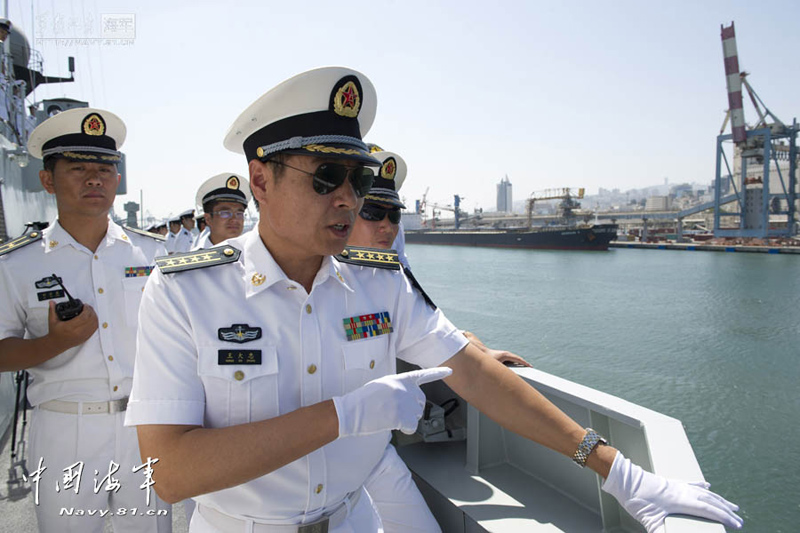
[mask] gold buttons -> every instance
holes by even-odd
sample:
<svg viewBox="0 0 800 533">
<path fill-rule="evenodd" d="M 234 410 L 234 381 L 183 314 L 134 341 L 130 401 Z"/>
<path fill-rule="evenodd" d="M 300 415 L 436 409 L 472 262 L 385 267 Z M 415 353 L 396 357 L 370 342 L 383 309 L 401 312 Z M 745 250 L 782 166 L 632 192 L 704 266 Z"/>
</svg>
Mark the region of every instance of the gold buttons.
<svg viewBox="0 0 800 533">
<path fill-rule="evenodd" d="M 315 490 L 315 491 L 318 495 L 323 489 L 323 485 L 322 484 L 318 484 Z"/>
<path fill-rule="evenodd" d="M 310 304 L 307 304 L 305 308 L 307 314 L 311 314 L 312 312 L 312 308 Z"/>
<path fill-rule="evenodd" d="M 113 355 L 109 355 L 108 358 L 109 361 L 113 361 L 114 359 Z"/>
<path fill-rule="evenodd" d="M 114 392 L 118 391 L 118 386 L 114 386 L 113 389 L 113 391 L 116 391 Z"/>
<path fill-rule="evenodd" d="M 255 286 L 258 286 L 264 283 L 266 278 L 266 276 L 262 274 L 258 273 L 254 273 L 251 279 L 251 283 Z"/>
<path fill-rule="evenodd" d="M 53 248 L 59 245 L 58 241 L 52 240 L 49 243 L 49 248 Z"/>
<path fill-rule="evenodd" d="M 289 285 L 291 286 L 287 286 L 287 290 L 297 290 L 297 287 L 295 286 Z"/>
<path fill-rule="evenodd" d="M 99 288 L 98 291 L 99 294 L 103 294 L 104 292 L 103 288 Z"/>
<path fill-rule="evenodd" d="M 106 322 L 105 321 L 102 325 L 102 326 L 105 330 L 108 326 L 108 323 Z"/>
<path fill-rule="evenodd" d="M 309 374 L 313 374 L 315 373 L 317 369 L 316 365 L 312 364 L 308 366 L 307 370 Z"/>
<path fill-rule="evenodd" d="M 245 375 L 243 371 L 239 370 L 237 370 L 234 374 L 234 379 L 238 381 L 242 381 L 244 379 Z"/>
<path fill-rule="evenodd" d="M 369 366 L 370 369 L 374 369 L 375 365 L 375 361 L 373 360 L 371 360 Z"/>
<path fill-rule="evenodd" d="M 346 257 L 349 255 L 348 249 L 347 251 L 346 249 L 341 252 L 341 256 Z"/>
<path fill-rule="evenodd" d="M 97 260 L 99 259 L 98 255 L 94 255 L 94 259 Z"/>
<path fill-rule="evenodd" d="M 231 257 L 234 253 L 233 249 L 229 248 L 225 248 L 222 253 L 226 256 Z"/>
<path fill-rule="evenodd" d="M 34 232 L 30 234 L 30 237 L 33 238 L 37 238 L 39 234 L 38 232 Z"/>
<path fill-rule="evenodd" d="M 122 238 L 122 239 L 127 241 L 128 239 L 127 235 L 124 235 L 123 233 Z"/>
</svg>

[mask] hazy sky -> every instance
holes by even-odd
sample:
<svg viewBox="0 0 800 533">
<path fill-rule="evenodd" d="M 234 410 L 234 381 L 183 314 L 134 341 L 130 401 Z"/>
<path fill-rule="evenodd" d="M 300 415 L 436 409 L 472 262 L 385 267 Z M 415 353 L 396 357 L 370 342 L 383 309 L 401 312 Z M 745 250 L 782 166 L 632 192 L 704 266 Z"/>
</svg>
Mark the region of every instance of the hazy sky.
<svg viewBox="0 0 800 533">
<path fill-rule="evenodd" d="M 39 87 L 36 99 L 68 96 L 117 113 L 127 123 L 128 195 L 118 198 L 117 209 L 143 192 L 145 209 L 162 216 L 192 207 L 199 183 L 217 173 L 231 171 L 247 175 L 244 157 L 225 151 L 221 142 L 232 121 L 255 99 L 281 81 L 307 69 L 328 65 L 350 66 L 366 74 L 376 86 L 379 101 L 376 122 L 365 139 L 402 155 L 410 173 L 400 194 L 411 204 L 429 188 L 428 200 L 451 204 L 453 194 L 464 196 L 463 208 L 495 208 L 497 181 L 508 174 L 518 201 L 533 191 L 556 187 L 584 187 L 592 194 L 600 187 L 627 189 L 669 182 L 710 182 L 714 175 L 715 141 L 728 107 L 719 26 L 735 20 L 741 69 L 751 72 L 750 82 L 773 113 L 790 122 L 799 110 L 800 1 L 463 1 L 229 1 L 35 1 L 9 0 L 9 16 L 43 55 L 48 75 L 67 75 L 67 56 L 76 56 L 76 83 Z M 127 43 L 100 40 L 102 15 L 131 14 L 135 16 L 135 38 Z M 745 103 L 746 120 L 753 124 L 756 113 Z"/>
</svg>

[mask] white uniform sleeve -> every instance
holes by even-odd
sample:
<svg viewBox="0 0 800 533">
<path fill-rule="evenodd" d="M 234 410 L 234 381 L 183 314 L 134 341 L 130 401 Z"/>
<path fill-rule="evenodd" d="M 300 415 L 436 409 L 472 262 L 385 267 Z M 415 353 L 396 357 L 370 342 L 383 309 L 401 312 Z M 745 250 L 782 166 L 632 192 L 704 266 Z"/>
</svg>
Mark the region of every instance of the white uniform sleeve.
<svg viewBox="0 0 800 533">
<path fill-rule="evenodd" d="M 203 425 L 205 406 L 204 388 L 197 371 L 198 365 L 197 353 L 189 320 L 181 305 L 182 299 L 169 275 L 165 276 L 158 270 L 154 270 L 146 285 L 139 311 L 139 323 L 137 335 L 137 351 L 132 390 L 126 416 L 126 425 L 167 424 Z"/>
<path fill-rule="evenodd" d="M 396 251 L 398 255 L 398 259 L 404 267 L 410 268 L 409 262 L 405 252 L 405 245 L 404 228 L 402 219 L 399 224 L 399 230 L 392 247 Z"/>
<path fill-rule="evenodd" d="M 0 339 L 12 337 L 24 338 L 26 314 L 13 280 L 9 275 L 5 262 L 0 258 Z"/>
<path fill-rule="evenodd" d="M 397 323 L 394 329 L 398 334 L 397 357 L 406 361 L 426 368 L 439 366 L 467 345 L 467 340 L 439 309 L 433 310 L 421 295 L 402 272 L 403 286 L 398 298 Z"/>
</svg>

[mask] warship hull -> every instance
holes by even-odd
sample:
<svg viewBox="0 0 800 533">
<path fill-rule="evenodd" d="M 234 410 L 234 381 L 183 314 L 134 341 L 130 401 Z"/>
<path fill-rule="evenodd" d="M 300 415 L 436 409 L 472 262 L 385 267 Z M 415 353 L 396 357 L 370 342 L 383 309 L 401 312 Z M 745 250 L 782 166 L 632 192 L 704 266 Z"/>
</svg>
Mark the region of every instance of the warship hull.
<svg viewBox="0 0 800 533">
<path fill-rule="evenodd" d="M 618 225 L 614 224 L 603 224 L 590 226 L 568 227 L 563 226 L 525 229 L 482 230 L 406 230 L 405 235 L 406 244 L 423 244 L 537 249 L 568 250 L 594 250 L 603 251 L 608 250 L 610 242 L 616 239 Z"/>
</svg>

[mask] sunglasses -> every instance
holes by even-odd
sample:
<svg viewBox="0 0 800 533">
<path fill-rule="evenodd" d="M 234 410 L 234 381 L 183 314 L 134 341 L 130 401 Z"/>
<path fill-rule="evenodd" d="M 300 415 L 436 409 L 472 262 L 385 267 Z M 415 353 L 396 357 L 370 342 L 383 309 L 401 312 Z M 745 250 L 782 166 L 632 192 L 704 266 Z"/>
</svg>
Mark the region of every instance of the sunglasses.
<svg viewBox="0 0 800 533">
<path fill-rule="evenodd" d="M 276 163 L 313 177 L 312 184 L 315 192 L 321 195 L 326 195 L 332 192 L 344 183 L 345 179 L 348 177 L 357 197 L 362 198 L 367 194 L 372 186 L 375 175 L 371 168 L 361 166 L 357 167 L 349 167 L 344 165 L 333 163 L 324 163 L 318 166 L 314 172 L 310 172 L 294 167 L 282 162 L 274 161 Z"/>
<path fill-rule="evenodd" d="M 388 214 L 389 220 L 392 224 L 399 224 L 401 217 L 401 213 L 399 210 L 382 208 L 371 204 L 365 204 L 359 213 L 360 217 L 365 220 L 378 222 L 383 220 Z"/>
</svg>

